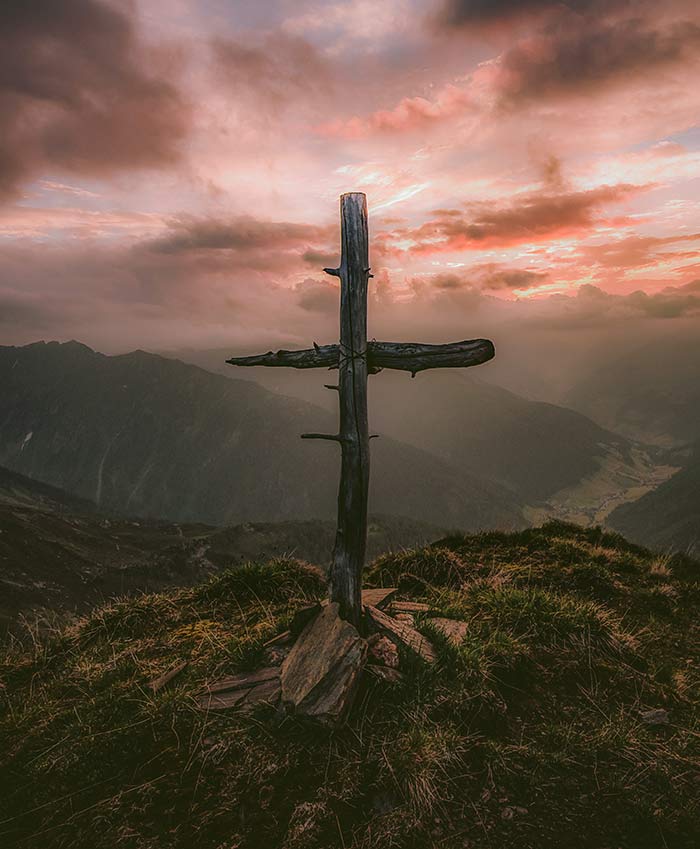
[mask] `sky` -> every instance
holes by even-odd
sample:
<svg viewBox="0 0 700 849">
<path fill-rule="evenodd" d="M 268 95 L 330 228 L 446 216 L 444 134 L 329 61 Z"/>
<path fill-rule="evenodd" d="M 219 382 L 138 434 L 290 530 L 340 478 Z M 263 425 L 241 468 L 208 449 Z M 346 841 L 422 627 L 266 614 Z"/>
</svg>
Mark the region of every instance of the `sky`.
<svg viewBox="0 0 700 849">
<path fill-rule="evenodd" d="M 339 194 L 349 190 L 368 193 L 371 244 L 370 337 L 438 342 L 493 334 L 498 349 L 517 359 L 511 340 L 526 327 L 535 338 L 564 340 L 576 357 L 602 339 L 700 331 L 700 4 L 695 0 L 311 0 L 4 0 L 0 7 L 0 329 L 2 345 L 72 337 L 106 352 L 230 346 L 232 353 L 331 341 L 337 336 L 338 280 L 323 275 L 322 267 L 337 263 Z"/>
</svg>

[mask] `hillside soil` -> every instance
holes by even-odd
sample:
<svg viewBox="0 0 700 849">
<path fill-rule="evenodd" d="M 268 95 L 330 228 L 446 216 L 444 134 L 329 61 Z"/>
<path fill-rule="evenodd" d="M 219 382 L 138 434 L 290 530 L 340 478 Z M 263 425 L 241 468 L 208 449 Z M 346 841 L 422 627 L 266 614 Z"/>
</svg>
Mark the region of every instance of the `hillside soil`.
<svg viewBox="0 0 700 849">
<path fill-rule="evenodd" d="M 689 849 L 700 842 L 698 688 L 698 563 L 682 557 L 660 558 L 612 534 L 554 522 L 539 529 L 446 538 L 434 546 L 378 558 L 365 576 L 367 585 L 399 587 L 398 597 L 427 604 L 430 614 L 415 614 L 416 627 L 437 647 L 438 661 L 430 666 L 407 654 L 401 658 L 402 683 L 365 680 L 347 724 L 334 732 L 263 706 L 250 711 L 203 711 L 196 700 L 208 680 L 270 665 L 267 641 L 287 628 L 295 612 L 324 594 L 322 574 L 299 561 L 280 559 L 230 570 L 196 587 L 114 602 L 29 647 L 9 644 L 0 665 L 0 838 L 4 846 L 167 849 L 336 849 L 424 849 L 430 847 Z M 464 640 L 455 647 L 428 620 L 435 615 L 466 623 Z M 148 683 L 184 661 L 189 665 L 155 694 Z"/>
</svg>

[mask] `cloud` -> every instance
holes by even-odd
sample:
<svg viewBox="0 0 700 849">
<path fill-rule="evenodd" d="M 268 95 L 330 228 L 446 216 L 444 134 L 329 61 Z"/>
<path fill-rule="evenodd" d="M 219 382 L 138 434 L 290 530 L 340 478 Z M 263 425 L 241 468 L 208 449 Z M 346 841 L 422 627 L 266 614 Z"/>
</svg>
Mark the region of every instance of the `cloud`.
<svg viewBox="0 0 700 849">
<path fill-rule="evenodd" d="M 430 287 L 438 291 L 461 290 L 470 289 L 476 291 L 502 291 L 525 290 L 536 286 L 546 281 L 549 276 L 549 272 L 535 271 L 527 269 L 505 267 L 497 263 L 484 263 L 472 267 L 460 273 L 442 273 L 429 276 Z"/>
<path fill-rule="evenodd" d="M 548 7 L 552 12 L 540 26 L 508 48 L 497 59 L 485 64 L 480 73 L 481 78 L 489 82 L 500 105 L 513 107 L 533 101 L 599 91 L 627 79 L 641 76 L 648 80 L 650 74 L 666 67 L 682 66 L 697 58 L 700 48 L 700 29 L 694 10 L 676 2 L 668 7 L 676 13 L 665 16 L 666 10 L 643 2 L 631 4 L 625 0 L 604 3 L 592 2 L 563 3 L 487 4 L 494 15 L 508 10 L 521 12 Z M 457 3 L 463 12 L 476 10 L 481 4 Z"/>
<path fill-rule="evenodd" d="M 564 7 L 577 11 L 586 11 L 594 4 L 596 0 L 445 0 L 438 13 L 438 23 L 445 28 L 457 28 L 473 26 L 478 24 L 499 22 L 549 11 L 559 11 Z"/>
<path fill-rule="evenodd" d="M 510 105 L 552 96 L 587 92 L 633 75 L 648 74 L 654 69 L 683 62 L 700 46 L 700 26 L 689 22 L 678 23 L 662 31 L 656 30 L 637 19 L 577 28 L 562 28 L 551 34 L 511 48 L 499 59 L 496 86 L 501 102 Z"/>
<path fill-rule="evenodd" d="M 685 242 L 700 242 L 700 233 L 664 237 L 643 236 L 635 235 L 599 244 L 582 246 L 580 252 L 586 264 L 592 262 L 609 269 L 639 268 L 653 265 L 665 259 L 675 259 L 690 256 L 700 256 L 700 250 L 685 252 L 663 250 L 665 248 Z"/>
<path fill-rule="evenodd" d="M 197 251 L 237 251 L 241 252 L 266 249 L 277 251 L 304 248 L 311 243 L 317 244 L 330 236 L 330 228 L 300 223 L 266 221 L 249 216 L 238 216 L 227 220 L 181 217 L 170 222 L 170 232 L 145 243 L 146 249 L 156 253 L 173 254 Z"/>
<path fill-rule="evenodd" d="M 355 116 L 349 119 L 340 119 L 320 125 L 316 131 L 321 135 L 353 139 L 364 138 L 376 134 L 387 134 L 417 132 L 446 121 L 456 116 L 468 113 L 475 106 L 469 91 L 450 83 L 441 89 L 437 96 L 431 100 L 421 96 L 402 98 L 397 105 L 389 109 L 380 109 L 364 117 Z"/>
<path fill-rule="evenodd" d="M 321 281 L 308 278 L 293 288 L 297 296 L 297 303 L 305 311 L 320 313 L 328 316 L 337 314 L 339 307 L 339 292 L 338 285 L 331 282 Z"/>
<path fill-rule="evenodd" d="M 546 186 L 544 191 L 523 193 L 506 203 L 483 203 L 470 205 L 465 209 L 451 209 L 435 210 L 433 219 L 412 230 L 400 230 L 380 235 L 379 239 L 386 251 L 390 253 L 394 244 L 408 240 L 412 245 L 407 249 L 413 253 L 428 253 L 502 248 L 525 243 L 539 243 L 567 236 L 579 235 L 608 220 L 601 214 L 604 207 L 624 202 L 645 189 L 641 186 L 618 184 L 586 190 L 553 192 Z"/>
<path fill-rule="evenodd" d="M 165 52 L 147 48 L 139 38 L 126 12 L 99 0 L 5 0 L 0 6 L 0 199 L 17 195 L 22 184 L 43 172 L 76 174 L 103 177 L 125 170 L 164 166 L 176 162 L 180 155 L 179 145 L 189 127 L 189 108 L 171 80 L 175 71 Z"/>
<path fill-rule="evenodd" d="M 216 38 L 211 41 L 216 76 L 226 96 L 238 104 L 242 101 L 248 102 L 256 114 L 261 108 L 272 110 L 307 99 L 312 95 L 329 92 L 332 86 L 333 67 L 316 48 L 303 38 L 275 31 L 259 43 L 243 42 L 228 38 Z"/>
</svg>

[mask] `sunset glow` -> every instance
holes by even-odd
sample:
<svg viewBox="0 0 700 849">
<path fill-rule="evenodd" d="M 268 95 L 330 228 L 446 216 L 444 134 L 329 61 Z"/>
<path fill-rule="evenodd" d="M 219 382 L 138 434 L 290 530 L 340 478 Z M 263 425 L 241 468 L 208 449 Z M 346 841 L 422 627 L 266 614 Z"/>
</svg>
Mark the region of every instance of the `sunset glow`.
<svg viewBox="0 0 700 849">
<path fill-rule="evenodd" d="M 640 304 L 673 302 L 685 319 L 700 313 L 700 116 L 697 81 L 700 68 L 700 7 L 690 0 L 666 2 L 498 2 L 387 0 L 378 5 L 359 0 L 247 3 L 234 0 L 139 0 L 130 4 L 74 0 L 45 6 L 30 28 L 16 3 L 0 11 L 0 42 L 13 67 L 0 84 L 0 269 L 0 318 L 6 342 L 21 343 L 46 336 L 75 337 L 100 347 L 241 344 L 251 335 L 270 345 L 333 330 L 334 286 L 320 271 L 334 259 L 337 198 L 344 191 L 366 191 L 370 209 L 377 332 L 391 303 L 404 305 L 393 320 L 407 333 L 416 323 L 405 316 L 413 308 L 435 338 L 453 332 L 443 324 L 444 311 L 461 311 L 465 324 L 478 305 L 497 310 L 549 298 L 553 322 L 561 309 L 587 309 L 590 288 L 626 301 L 629 316 L 649 315 Z"/>
</svg>

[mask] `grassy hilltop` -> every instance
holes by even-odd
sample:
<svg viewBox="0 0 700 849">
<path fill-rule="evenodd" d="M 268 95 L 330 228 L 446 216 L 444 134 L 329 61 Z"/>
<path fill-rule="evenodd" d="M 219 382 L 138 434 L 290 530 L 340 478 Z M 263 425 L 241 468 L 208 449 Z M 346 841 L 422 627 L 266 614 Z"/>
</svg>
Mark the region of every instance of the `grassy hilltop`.
<svg viewBox="0 0 700 849">
<path fill-rule="evenodd" d="M 205 680 L 263 664 L 265 640 L 284 629 L 294 611 L 325 592 L 321 574 L 299 561 L 279 560 L 229 571 L 200 586 L 110 604 L 29 649 L 10 648 L 0 663 L 0 841 L 3 846 L 173 849 L 371 849 L 443 847 L 649 849 L 695 847 L 700 842 L 698 688 L 700 565 L 684 557 L 662 558 L 603 531 L 553 523 L 539 529 L 449 538 L 426 548 L 380 558 L 368 571 L 367 585 L 398 585 L 404 598 L 427 601 L 435 611 L 469 622 L 469 635 L 460 648 L 450 647 L 431 630 L 427 618 L 416 622 L 439 648 L 440 662 L 430 669 L 406 658 L 403 685 L 365 684 L 347 726 L 333 733 L 262 707 L 253 713 L 203 713 L 193 699 Z M 170 687 L 152 695 L 147 682 L 184 659 L 190 664 Z"/>
</svg>

